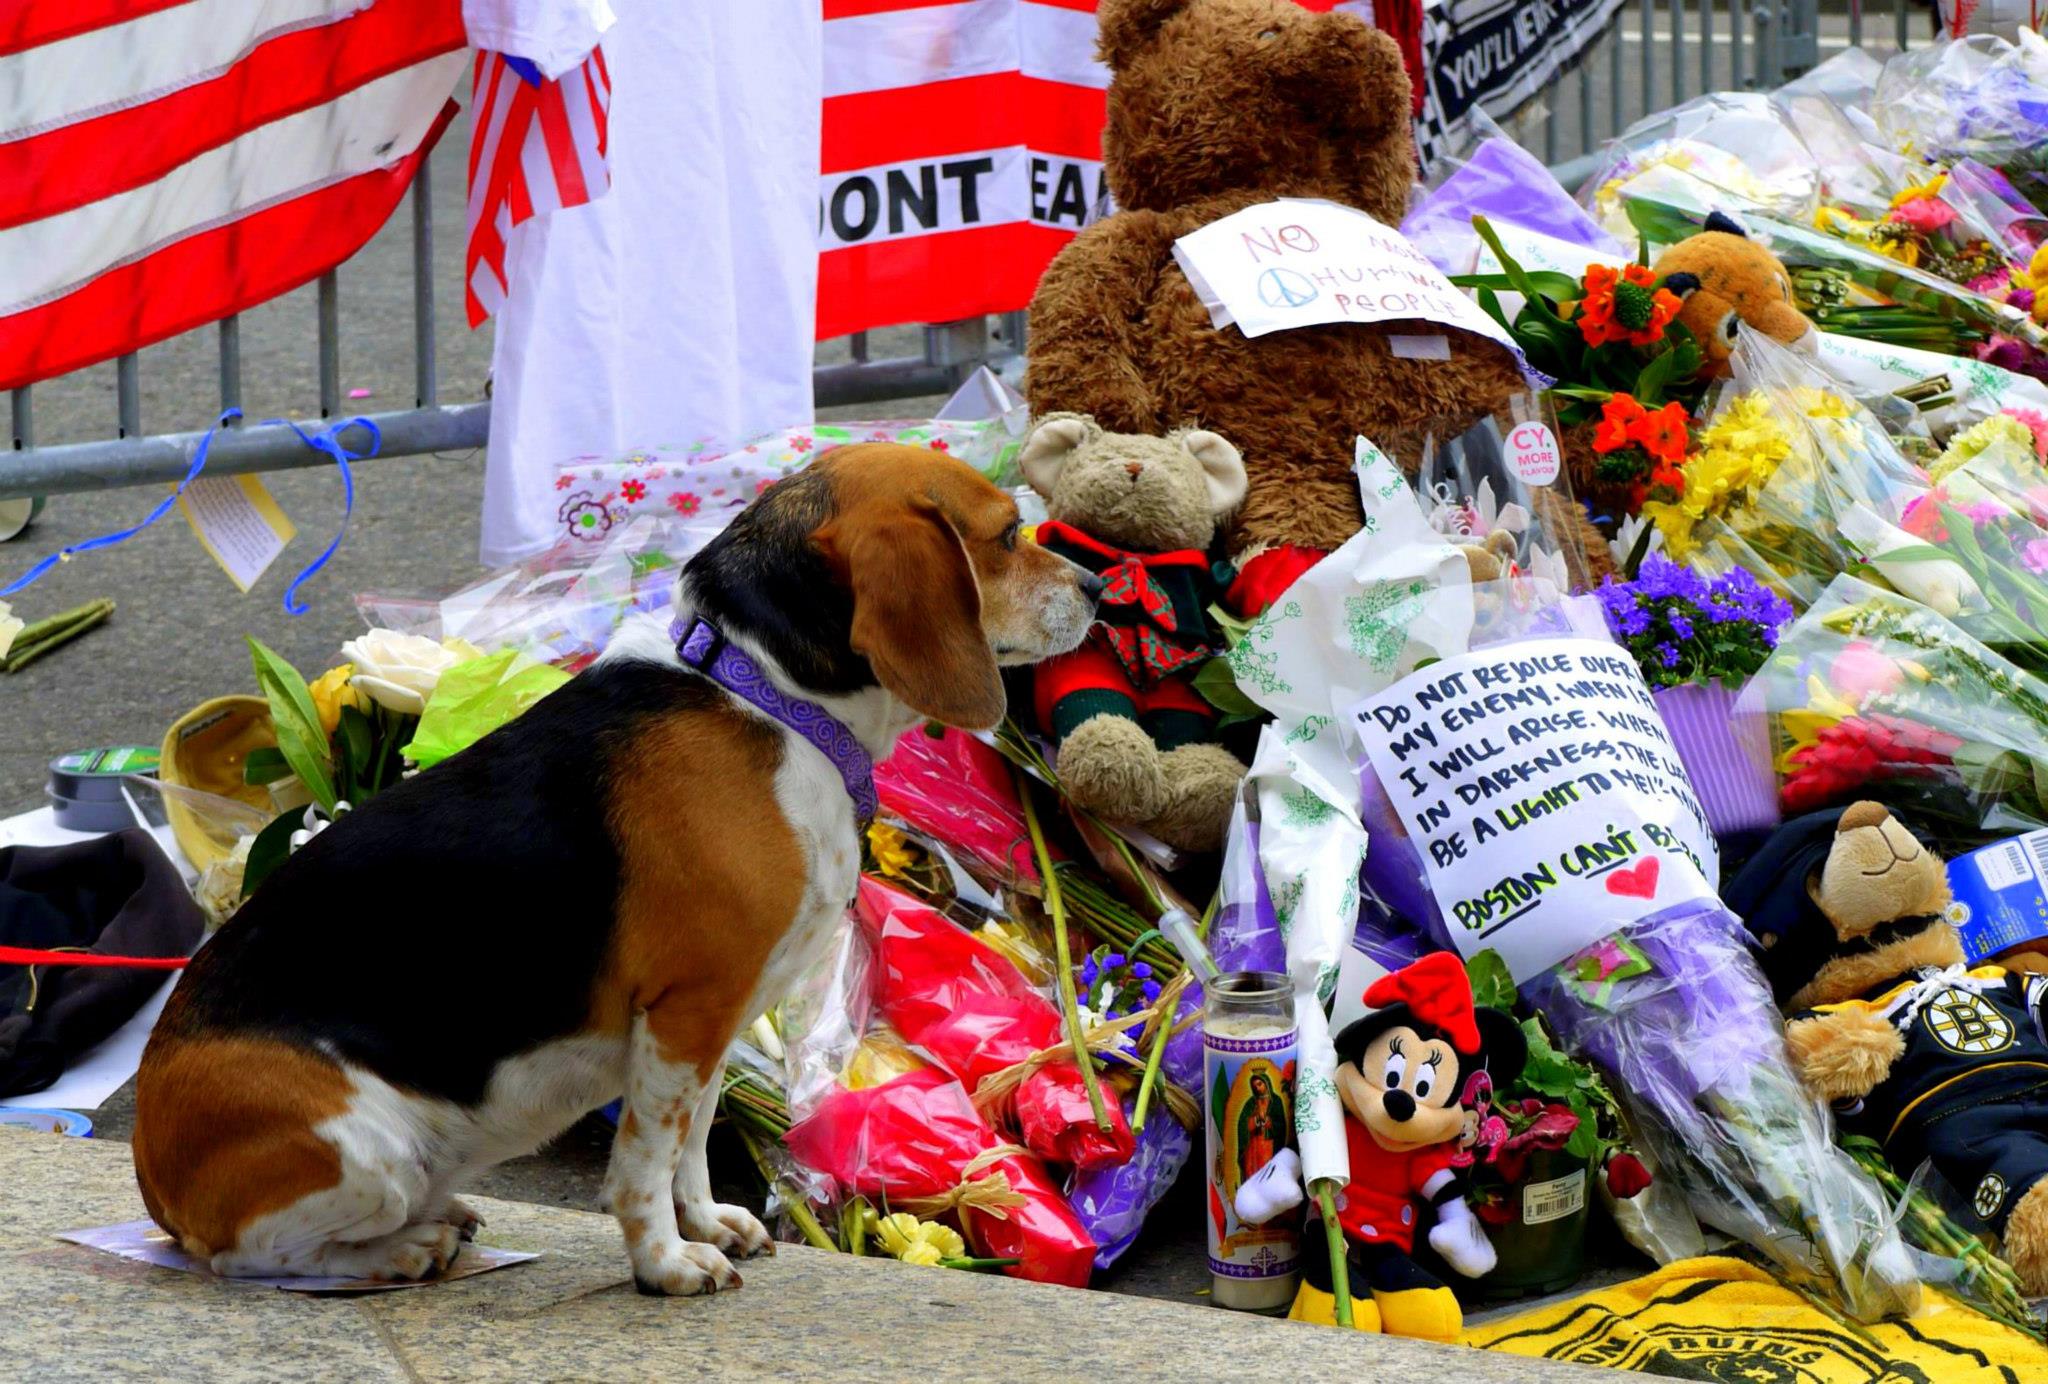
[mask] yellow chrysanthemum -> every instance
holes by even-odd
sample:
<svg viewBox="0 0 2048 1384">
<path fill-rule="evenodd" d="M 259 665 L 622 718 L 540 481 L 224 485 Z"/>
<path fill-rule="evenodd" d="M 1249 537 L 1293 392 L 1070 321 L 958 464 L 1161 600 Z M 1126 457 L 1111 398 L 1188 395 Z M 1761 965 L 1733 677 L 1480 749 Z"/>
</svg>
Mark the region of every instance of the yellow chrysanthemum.
<svg viewBox="0 0 2048 1384">
<path fill-rule="evenodd" d="M 885 877 L 905 878 L 915 861 L 915 854 L 902 832 L 877 820 L 868 827 L 868 841 L 877 867 Z"/>
<path fill-rule="evenodd" d="M 1930 478 L 1938 483 L 1987 451 L 2001 445 L 2016 449 L 2019 456 L 2030 457 L 2034 454 L 2034 440 L 2031 431 L 2017 419 L 2006 413 L 1998 413 L 1989 416 L 1953 437 L 1947 447 L 1929 469 Z"/>
<path fill-rule="evenodd" d="M 1693 528 L 1707 517 L 1721 515 L 1742 497 L 1764 484 L 1792 452 L 1792 437 L 1772 414 L 1770 401 L 1760 391 L 1737 396 L 1699 435 L 1698 452 L 1684 464 L 1685 489 L 1678 501 L 1646 503 L 1644 512 L 1663 534 L 1672 558 L 1682 561 L 1693 548 Z"/>
<path fill-rule="evenodd" d="M 880 1243 L 892 1255 L 907 1263 L 934 1266 L 944 1259 L 964 1257 L 966 1246 L 959 1233 L 940 1223 L 924 1221 L 906 1211 L 878 1218 L 875 1231 Z"/>
</svg>

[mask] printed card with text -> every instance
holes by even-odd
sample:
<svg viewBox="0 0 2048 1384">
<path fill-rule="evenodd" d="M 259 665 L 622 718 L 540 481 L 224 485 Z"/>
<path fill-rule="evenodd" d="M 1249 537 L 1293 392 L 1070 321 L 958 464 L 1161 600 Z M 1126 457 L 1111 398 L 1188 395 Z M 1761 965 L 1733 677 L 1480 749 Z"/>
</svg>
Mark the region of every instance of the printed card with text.
<svg viewBox="0 0 2048 1384">
<path fill-rule="evenodd" d="M 257 475 L 247 474 L 235 476 L 202 476 L 192 481 L 179 497 L 178 506 L 200 544 L 245 595 L 295 536 L 295 527 Z"/>
<path fill-rule="evenodd" d="M 1563 638 L 1504 643 L 1430 664 L 1352 708 L 1363 746 L 1420 854 L 1449 931 L 1462 955 L 1497 950 L 1519 983 L 1623 926 L 1686 902 L 1716 902 L 1717 850 L 1705 816 L 1641 674 L 1627 653 L 1600 639 Z"/>
</svg>

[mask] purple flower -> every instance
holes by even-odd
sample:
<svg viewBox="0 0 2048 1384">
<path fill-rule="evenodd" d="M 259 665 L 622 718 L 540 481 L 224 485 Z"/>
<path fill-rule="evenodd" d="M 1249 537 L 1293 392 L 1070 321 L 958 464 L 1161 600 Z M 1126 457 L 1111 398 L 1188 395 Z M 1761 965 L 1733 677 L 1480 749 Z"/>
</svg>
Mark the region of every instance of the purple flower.
<svg viewBox="0 0 2048 1384">
<path fill-rule="evenodd" d="M 1150 977 L 1154 972 L 1148 963 L 1139 962 L 1130 967 L 1132 977 L 1142 980 Z"/>
<path fill-rule="evenodd" d="M 1673 645 L 1667 642 L 1658 645 L 1656 650 L 1660 663 L 1667 668 L 1674 668 L 1678 666 L 1681 660 L 1679 650 Z"/>
<path fill-rule="evenodd" d="M 1157 1000 L 1161 992 L 1161 987 L 1155 982 L 1147 980 L 1141 987 L 1145 1002 L 1149 1005 Z"/>
<path fill-rule="evenodd" d="M 1694 637 L 1695 630 L 1691 619 L 1681 610 L 1674 608 L 1667 613 L 1667 621 L 1673 634 L 1681 640 L 1688 640 Z"/>
</svg>

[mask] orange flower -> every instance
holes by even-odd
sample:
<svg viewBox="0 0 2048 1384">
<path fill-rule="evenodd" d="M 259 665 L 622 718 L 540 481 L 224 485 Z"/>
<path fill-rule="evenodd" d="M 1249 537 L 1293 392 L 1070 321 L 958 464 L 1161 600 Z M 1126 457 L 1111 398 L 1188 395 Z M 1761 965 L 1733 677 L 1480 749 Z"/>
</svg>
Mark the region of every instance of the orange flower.
<svg viewBox="0 0 2048 1384">
<path fill-rule="evenodd" d="M 1583 278 L 1585 292 L 1580 304 L 1577 326 L 1589 346 L 1597 346 L 1624 339 L 1625 333 L 1614 320 L 1614 293 L 1621 276 L 1615 269 L 1603 265 L 1590 265 Z"/>
<path fill-rule="evenodd" d="M 1652 294 L 1649 318 L 1643 329 L 1629 333 L 1628 338 L 1630 344 L 1638 346 L 1650 345 L 1663 339 L 1666 329 L 1678 314 L 1682 306 L 1682 300 L 1675 294 L 1666 289 L 1659 288 Z"/>
<path fill-rule="evenodd" d="M 1603 455 L 1620 449 L 1632 442 L 1631 429 L 1636 422 L 1645 416 L 1646 410 L 1630 395 L 1623 393 L 1611 394 L 1602 406 L 1601 420 L 1596 426 L 1593 439 L 1594 451 Z"/>
<path fill-rule="evenodd" d="M 1629 427 L 1628 436 L 1657 461 L 1676 464 L 1683 459 L 1688 442 L 1687 415 L 1682 405 L 1672 402 L 1635 420 Z"/>
</svg>

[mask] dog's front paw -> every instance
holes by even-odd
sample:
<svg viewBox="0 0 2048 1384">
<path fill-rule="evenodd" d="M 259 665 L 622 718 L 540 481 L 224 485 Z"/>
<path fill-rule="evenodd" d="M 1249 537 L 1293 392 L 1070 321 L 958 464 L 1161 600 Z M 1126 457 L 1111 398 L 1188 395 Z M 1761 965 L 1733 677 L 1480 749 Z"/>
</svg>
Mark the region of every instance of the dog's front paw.
<svg viewBox="0 0 2048 1384">
<path fill-rule="evenodd" d="M 678 1203 L 677 1214 L 680 1231 L 685 1239 L 708 1243 L 727 1253 L 746 1258 L 775 1253 L 773 1238 L 759 1219 L 742 1206 L 708 1202 Z"/>
<path fill-rule="evenodd" d="M 443 1214 L 440 1219 L 456 1229 L 462 1242 L 470 1242 L 474 1240 L 478 1231 L 485 1225 L 484 1219 L 460 1199 L 451 1197 Z"/>
<path fill-rule="evenodd" d="M 692 1296 L 740 1288 L 743 1280 L 722 1252 L 707 1243 L 675 1242 L 670 1248 L 646 1256 L 634 1255 L 634 1278 L 636 1289 L 644 1295 L 667 1296 Z"/>
</svg>

